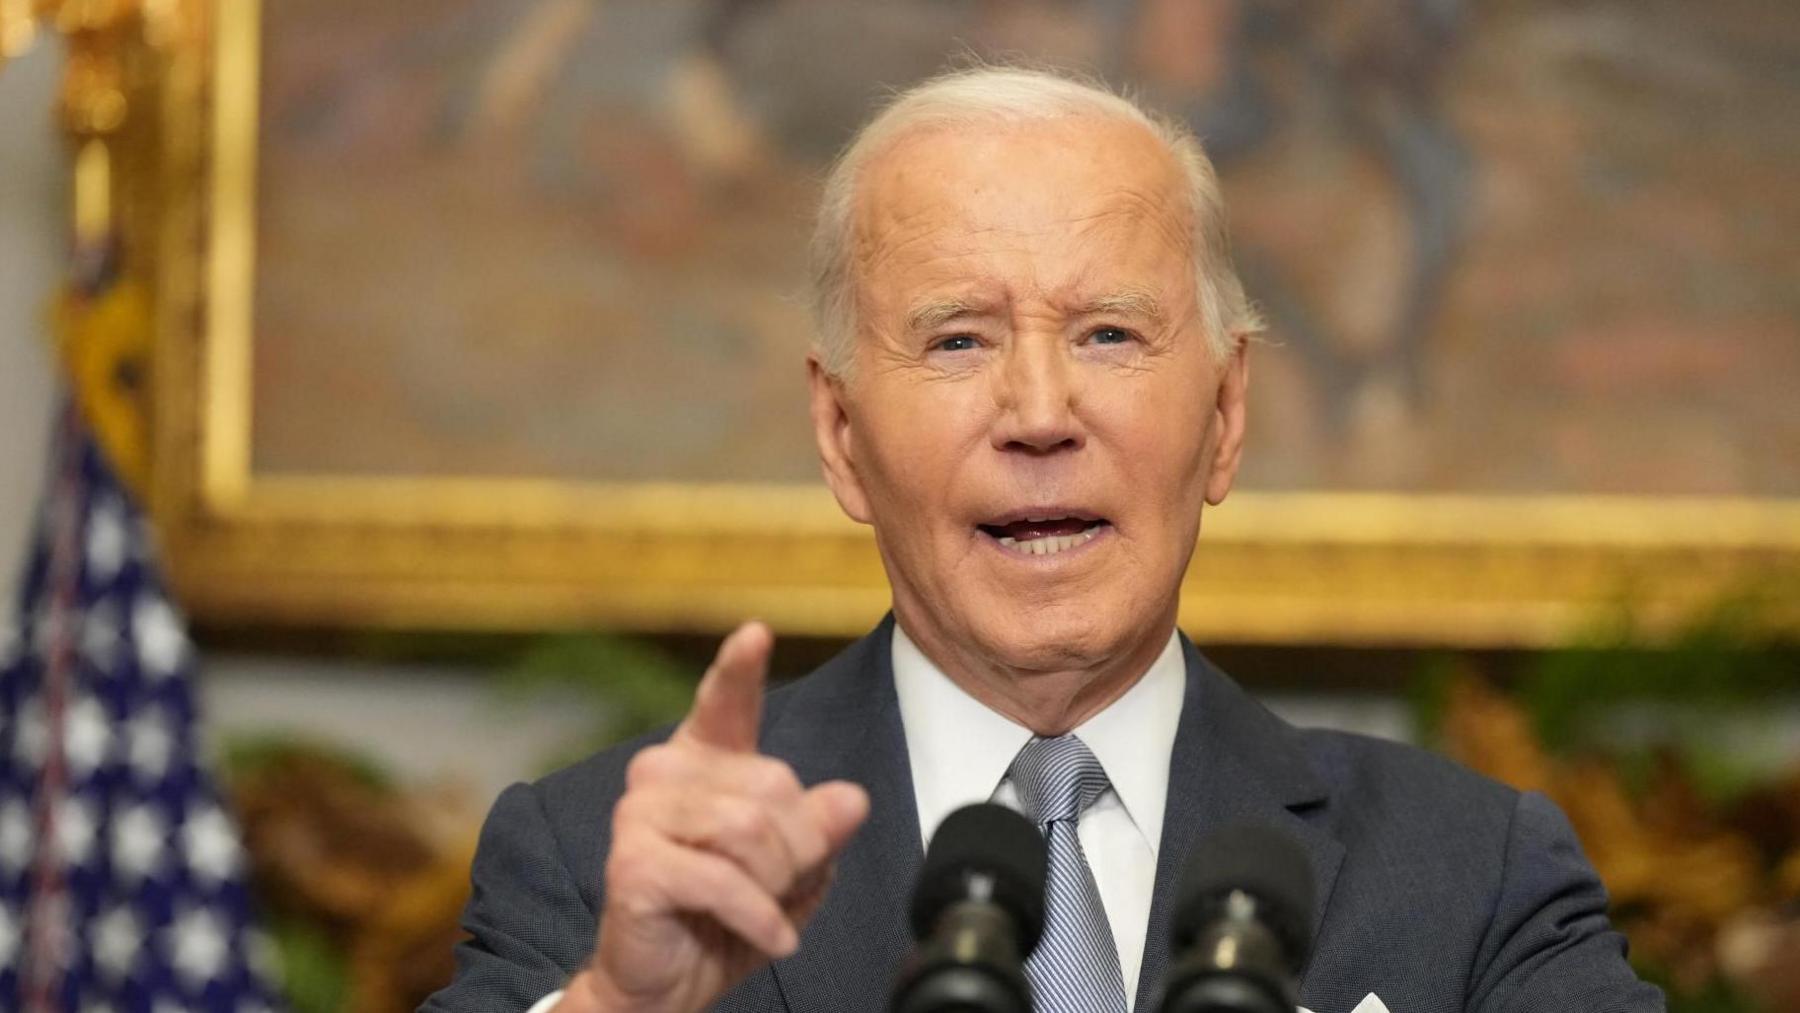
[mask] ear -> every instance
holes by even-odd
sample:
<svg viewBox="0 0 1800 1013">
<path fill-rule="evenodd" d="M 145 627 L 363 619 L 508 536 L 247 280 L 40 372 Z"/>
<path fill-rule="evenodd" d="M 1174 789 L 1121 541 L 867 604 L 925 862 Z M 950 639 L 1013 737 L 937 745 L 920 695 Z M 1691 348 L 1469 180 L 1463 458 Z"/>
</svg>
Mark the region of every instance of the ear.
<svg viewBox="0 0 1800 1013">
<path fill-rule="evenodd" d="M 1224 501 L 1233 484 L 1241 460 L 1246 422 L 1246 399 L 1248 379 L 1248 340 L 1238 334 L 1218 387 L 1214 424 L 1219 435 L 1207 481 L 1205 497 L 1208 504 L 1216 506 Z"/>
<path fill-rule="evenodd" d="M 811 418 L 824 478 L 842 509 L 851 519 L 864 524 L 871 523 L 867 495 L 855 466 L 852 435 L 852 424 L 844 381 L 827 372 L 814 353 L 807 360 Z"/>
</svg>

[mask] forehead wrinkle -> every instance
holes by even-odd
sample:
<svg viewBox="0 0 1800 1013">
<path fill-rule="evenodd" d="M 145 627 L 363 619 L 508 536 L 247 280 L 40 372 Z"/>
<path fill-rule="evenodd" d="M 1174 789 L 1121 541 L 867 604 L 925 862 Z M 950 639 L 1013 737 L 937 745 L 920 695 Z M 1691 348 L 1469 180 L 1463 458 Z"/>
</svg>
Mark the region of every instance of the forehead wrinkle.
<svg viewBox="0 0 1800 1013">
<path fill-rule="evenodd" d="M 885 164 L 892 155 L 891 151 L 865 169 L 865 176 L 856 189 L 851 210 L 851 255 L 853 274 L 865 278 L 910 248 L 933 239 L 937 232 L 936 224 L 942 213 L 943 199 L 927 190 L 924 201 L 905 174 Z"/>
<path fill-rule="evenodd" d="M 1084 184 L 1064 191 L 1069 201 L 1048 219 L 996 220 L 984 213 L 985 204 L 969 205 L 970 193 L 938 189 L 933 176 L 914 174 L 891 149 L 869 167 L 855 200 L 852 272 L 857 303 L 871 309 L 868 299 L 905 295 L 888 284 L 909 277 L 904 285 L 925 297 L 889 319 L 916 329 L 930 329 L 963 315 L 1002 313 L 1012 298 L 983 302 L 983 296 L 965 297 L 972 274 L 985 275 L 982 265 L 991 254 L 1041 251 L 1041 237 L 1060 233 L 1076 239 L 1077 248 L 1116 244 L 1121 236 L 1134 247 L 1153 233 L 1185 253 L 1193 246 L 1186 227 L 1184 194 L 1172 184 L 1173 165 L 1144 165 L 1112 183 Z M 1007 286 L 1024 285 L 1015 295 L 1090 312 L 1138 313 L 1160 322 L 1169 308 L 1104 267 L 1116 254 L 1093 250 L 1052 265 L 1030 255 L 1025 265 L 1029 278 L 1015 276 Z M 1084 293 L 1097 291 L 1103 298 L 1080 298 Z M 1102 278 L 1125 283 L 1122 290 Z M 933 287 L 944 296 L 930 298 Z M 886 291 L 870 290 L 871 282 Z"/>
<path fill-rule="evenodd" d="M 1191 250 L 1192 238 L 1188 218 L 1191 213 L 1181 195 L 1168 193 L 1168 187 L 1161 187 L 1162 193 L 1147 193 L 1135 187 L 1123 186 L 1110 191 L 1098 198 L 1094 209 L 1073 219 L 1081 226 L 1083 238 L 1092 238 L 1107 229 L 1147 222 L 1173 246 L 1186 252 Z"/>
<path fill-rule="evenodd" d="M 909 247 L 928 240 L 933 232 L 930 228 L 908 227 L 910 221 L 926 217 L 926 211 L 918 210 L 907 213 L 897 209 L 883 208 L 880 217 L 885 220 L 870 221 L 877 216 L 872 212 L 858 215 L 853 248 L 857 274 L 865 278 Z"/>
<path fill-rule="evenodd" d="M 879 269 L 885 269 L 897 261 L 904 262 L 923 246 L 923 252 L 916 255 L 916 266 L 923 267 L 937 262 L 993 253 L 991 246 L 984 246 L 980 241 L 989 236 L 1006 234 L 1009 230 L 996 225 L 973 222 L 965 218 L 952 218 L 953 224 L 946 227 L 942 201 L 919 206 L 911 202 L 890 200 L 878 211 L 871 210 L 859 217 L 854 236 L 854 262 L 859 278 L 865 281 Z"/>
</svg>

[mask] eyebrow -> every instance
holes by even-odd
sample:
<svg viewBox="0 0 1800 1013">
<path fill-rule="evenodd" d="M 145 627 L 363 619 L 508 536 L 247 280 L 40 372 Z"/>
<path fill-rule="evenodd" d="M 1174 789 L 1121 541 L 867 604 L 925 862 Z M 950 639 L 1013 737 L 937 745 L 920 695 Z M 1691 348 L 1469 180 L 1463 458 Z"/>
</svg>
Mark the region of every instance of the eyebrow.
<svg viewBox="0 0 1800 1013">
<path fill-rule="evenodd" d="M 981 304 L 961 299 L 944 299 L 921 303 L 908 312 L 907 321 L 909 329 L 915 332 L 934 330 L 958 318 L 983 314 L 987 309 Z"/>
<path fill-rule="evenodd" d="M 1158 320 L 1163 319 L 1162 306 L 1155 296 L 1146 291 L 1138 290 L 1129 290 L 1106 294 L 1084 301 L 1073 308 L 1076 316 L 1110 315 L 1123 315 Z"/>
<path fill-rule="evenodd" d="M 1107 315 L 1128 316 L 1160 321 L 1164 318 L 1161 304 L 1152 293 L 1141 290 L 1126 290 L 1121 292 L 1104 294 L 1081 302 L 1073 307 L 1073 315 L 1082 317 Z M 923 302 L 909 311 L 906 318 L 909 329 L 914 332 L 932 331 L 960 318 L 991 314 L 991 308 L 982 303 L 964 299 L 952 298 Z"/>
</svg>

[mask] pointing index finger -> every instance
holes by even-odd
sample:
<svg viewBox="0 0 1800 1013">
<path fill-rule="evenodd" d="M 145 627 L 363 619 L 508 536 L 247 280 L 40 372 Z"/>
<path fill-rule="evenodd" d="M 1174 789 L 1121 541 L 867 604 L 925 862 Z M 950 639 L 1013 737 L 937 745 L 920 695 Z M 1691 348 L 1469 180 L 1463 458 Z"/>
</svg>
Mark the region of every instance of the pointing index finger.
<svg viewBox="0 0 1800 1013">
<path fill-rule="evenodd" d="M 741 625 L 723 641 L 715 658 L 697 688 L 693 705 L 677 732 L 676 736 L 723 749 L 750 753 L 756 748 L 768 662 L 774 638 L 767 626 L 755 620 Z"/>
</svg>

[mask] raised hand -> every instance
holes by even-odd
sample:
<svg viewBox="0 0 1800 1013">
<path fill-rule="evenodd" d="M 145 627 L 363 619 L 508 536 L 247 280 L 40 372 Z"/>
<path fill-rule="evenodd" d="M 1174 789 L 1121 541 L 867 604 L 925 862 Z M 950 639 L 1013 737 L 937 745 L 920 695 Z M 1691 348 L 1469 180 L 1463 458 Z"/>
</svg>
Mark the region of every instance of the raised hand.
<svg viewBox="0 0 1800 1013">
<path fill-rule="evenodd" d="M 786 764 L 755 752 L 772 634 L 762 623 L 746 623 L 726 638 L 699 686 L 691 710 L 667 743 L 642 750 L 628 766 L 626 791 L 615 808 L 597 945 L 590 965 L 569 984 L 559 1010 L 631 1010 L 684 1011 L 701 1009 L 765 962 L 792 954 L 798 948 L 799 932 L 825 895 L 834 860 L 866 817 L 869 801 L 859 785 L 829 781 L 806 790 Z"/>
</svg>

